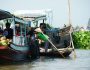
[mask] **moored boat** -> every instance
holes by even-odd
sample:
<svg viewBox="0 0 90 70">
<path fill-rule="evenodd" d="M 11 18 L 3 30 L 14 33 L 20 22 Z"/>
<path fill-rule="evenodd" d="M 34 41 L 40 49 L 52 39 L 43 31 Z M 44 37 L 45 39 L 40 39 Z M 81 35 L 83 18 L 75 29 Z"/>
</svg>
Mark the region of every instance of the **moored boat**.
<svg viewBox="0 0 90 70">
<path fill-rule="evenodd" d="M 72 28 L 71 25 L 66 27 L 65 27 L 61 29 L 55 28 L 47 28 L 46 31 L 46 35 L 50 36 L 49 37 L 49 39 L 47 39 L 49 43 L 49 46 L 46 53 L 45 50 L 46 50 L 44 46 L 46 44 L 40 45 L 43 43 L 39 44 L 40 54 L 40 55 L 47 56 L 58 56 L 65 57 L 69 56 L 74 49 L 72 38 L 71 33 L 72 33 L 71 28 Z M 40 10 L 42 11 L 38 10 L 34 10 L 33 12 L 29 10 L 24 11 L 26 10 L 23 10 L 19 11 L 15 12 L 15 16 L 16 15 L 28 21 L 32 20 L 30 21 L 33 22 L 35 26 L 33 27 L 39 27 L 39 23 L 40 25 L 39 20 L 40 22 L 43 21 L 42 23 L 47 23 L 48 26 L 48 24 L 52 24 L 50 21 L 52 20 L 49 15 L 51 11 L 52 10 L 46 11 L 48 10 Z M 22 12 L 23 11 L 23 14 Z"/>
<path fill-rule="evenodd" d="M 10 13 L 6 11 L 2 10 L 0 10 L 0 26 L 3 31 L 3 32 L 0 37 L 0 38 L 3 37 L 4 37 L 4 41 L 2 43 L 0 39 L 0 60 L 7 61 L 19 61 L 26 60 L 28 56 L 32 55 L 31 54 L 29 47 L 30 49 L 30 45 L 28 44 L 28 40 L 26 39 L 28 39 L 26 35 L 26 27 L 28 27 L 28 26 L 27 22 L 20 18 L 16 17 Z M 4 33 L 4 30 L 6 23 L 10 23 L 11 27 L 12 27 L 13 33 L 12 39 L 9 39 L 4 35 L 7 35 L 8 34 L 8 35 L 12 33 L 7 31 L 8 33 Z M 16 26 L 19 25 L 18 29 L 19 28 L 18 32 L 19 31 L 18 33 L 20 34 L 17 34 L 16 29 L 17 31 Z M 11 41 L 9 43 L 8 39 L 9 40 Z M 7 40 L 8 43 L 6 43 Z"/>
<path fill-rule="evenodd" d="M 73 44 L 71 33 L 72 33 L 71 30 L 71 25 L 66 27 L 65 27 L 61 29 L 56 29 L 58 30 L 55 29 L 47 32 L 47 33 L 50 38 L 50 41 L 48 38 L 48 42 L 49 41 L 51 45 L 48 47 L 47 52 L 45 52 L 45 48 L 44 47 L 40 47 L 40 54 L 44 56 L 56 56 L 63 57 L 64 58 L 69 56 L 74 49 Z"/>
</svg>

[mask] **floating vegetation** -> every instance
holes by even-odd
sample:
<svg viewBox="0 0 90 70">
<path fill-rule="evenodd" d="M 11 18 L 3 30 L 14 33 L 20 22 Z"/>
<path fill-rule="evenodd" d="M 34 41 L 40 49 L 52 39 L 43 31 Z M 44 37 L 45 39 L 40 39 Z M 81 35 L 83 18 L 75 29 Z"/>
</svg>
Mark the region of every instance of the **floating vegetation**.
<svg viewBox="0 0 90 70">
<path fill-rule="evenodd" d="M 73 35 L 73 40 L 75 48 L 86 49 L 90 49 L 90 31 L 76 31 L 78 32 L 73 32 L 72 37 Z"/>
</svg>

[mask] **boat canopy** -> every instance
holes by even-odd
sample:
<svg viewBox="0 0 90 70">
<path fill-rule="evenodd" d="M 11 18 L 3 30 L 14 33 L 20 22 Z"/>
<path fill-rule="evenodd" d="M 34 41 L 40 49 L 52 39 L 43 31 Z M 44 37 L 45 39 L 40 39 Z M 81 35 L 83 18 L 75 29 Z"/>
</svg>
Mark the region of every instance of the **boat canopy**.
<svg viewBox="0 0 90 70">
<path fill-rule="evenodd" d="M 39 24 L 43 22 L 43 23 L 47 23 L 52 24 L 52 20 L 53 14 L 51 13 L 53 13 L 51 9 L 45 9 L 43 10 L 20 10 L 16 11 L 13 13 L 14 15 L 27 21 L 30 21 L 30 24 L 33 23 L 32 26 L 38 27 Z"/>
<path fill-rule="evenodd" d="M 25 24 L 29 24 L 21 18 L 17 17 L 9 12 L 7 11 L 5 11 L 0 9 L 0 20 L 6 19 L 9 18 L 13 18 L 14 16 L 14 20 L 21 23 Z"/>
<path fill-rule="evenodd" d="M 31 20 L 31 21 L 36 20 L 41 20 L 46 19 L 47 12 L 51 11 L 49 10 L 19 10 L 15 12 L 14 11 L 14 15 L 20 17 L 20 18 L 24 18 L 25 20 L 25 18 Z"/>
<path fill-rule="evenodd" d="M 13 15 L 6 11 L 0 9 L 0 20 L 8 18 L 12 18 L 13 16 Z"/>
<path fill-rule="evenodd" d="M 15 12 L 14 11 L 14 15 L 21 17 L 38 17 L 44 15 L 45 15 L 45 11 L 44 13 L 43 10 L 19 10 Z"/>
</svg>

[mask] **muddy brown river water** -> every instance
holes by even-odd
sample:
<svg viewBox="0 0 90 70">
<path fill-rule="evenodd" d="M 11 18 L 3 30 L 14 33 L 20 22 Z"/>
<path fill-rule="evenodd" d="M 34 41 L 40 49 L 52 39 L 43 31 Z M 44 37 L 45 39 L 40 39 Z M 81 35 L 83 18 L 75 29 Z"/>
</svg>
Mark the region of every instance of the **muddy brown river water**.
<svg viewBox="0 0 90 70">
<path fill-rule="evenodd" d="M 29 62 L 22 63 L 18 64 L 2 65 L 0 65 L 0 70 L 90 70 L 90 50 L 76 50 L 76 55 L 77 55 L 76 59 L 73 58 L 73 54 L 69 55 L 71 56 L 65 59 L 63 58 L 56 58 L 44 57 L 40 57 L 39 59 Z"/>
</svg>

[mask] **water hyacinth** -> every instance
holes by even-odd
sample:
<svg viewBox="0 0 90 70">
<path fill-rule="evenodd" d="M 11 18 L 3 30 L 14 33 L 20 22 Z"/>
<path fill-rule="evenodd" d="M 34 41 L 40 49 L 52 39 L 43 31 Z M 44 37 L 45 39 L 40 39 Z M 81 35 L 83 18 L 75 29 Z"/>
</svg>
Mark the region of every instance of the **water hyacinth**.
<svg viewBox="0 0 90 70">
<path fill-rule="evenodd" d="M 76 31 L 78 32 L 73 32 L 73 34 L 72 35 L 75 48 L 86 49 L 90 49 L 90 31 Z"/>
</svg>

